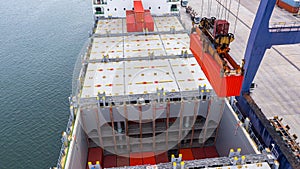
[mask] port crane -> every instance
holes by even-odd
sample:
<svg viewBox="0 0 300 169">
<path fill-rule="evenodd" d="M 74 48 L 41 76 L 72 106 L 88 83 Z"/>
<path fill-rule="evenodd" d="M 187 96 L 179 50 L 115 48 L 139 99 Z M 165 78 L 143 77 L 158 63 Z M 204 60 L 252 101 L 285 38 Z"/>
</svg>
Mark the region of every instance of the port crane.
<svg viewBox="0 0 300 169">
<path fill-rule="evenodd" d="M 215 18 L 206 19 L 204 17 L 200 23 L 200 28 L 202 31 L 196 31 L 199 36 L 191 34 L 191 50 L 205 73 L 212 76 L 210 82 L 219 97 L 236 96 L 236 102 L 231 103 L 237 108 L 235 109 L 243 114 L 243 118 L 249 118 L 253 129 L 260 135 L 265 147 L 272 147 L 272 149 L 276 150 L 278 159 L 281 165 L 280 169 L 289 169 L 299 167 L 299 165 L 289 151 L 290 150 L 284 148 L 285 143 L 283 141 L 279 141 L 277 133 L 271 130 L 270 131 L 271 126 L 268 120 L 250 96 L 250 88 L 266 51 L 274 45 L 280 45 L 300 43 L 300 25 L 274 27 L 270 27 L 269 22 L 271 16 L 277 0 L 261 0 L 249 37 L 244 57 L 243 74 L 242 72 L 243 79 L 234 80 L 236 83 L 232 86 L 241 85 L 241 87 L 238 93 L 224 93 L 217 92 L 226 89 L 222 80 L 218 81 L 218 79 L 222 79 L 218 73 L 220 69 L 220 65 L 218 68 L 211 68 L 217 65 L 216 59 L 222 58 L 221 54 L 224 50 L 211 50 L 212 48 L 205 47 L 205 42 L 210 41 L 216 49 L 222 45 L 221 49 L 229 49 L 228 48 L 229 43 L 218 43 L 217 38 L 214 34 L 214 30 L 218 24 L 215 23 Z M 227 42 L 231 42 L 229 34 L 226 32 L 221 33 L 227 36 Z M 219 0 L 216 1 L 229 12 L 233 14 L 226 6 L 222 5 Z M 240 0 L 238 0 L 238 11 L 239 11 Z M 237 21 L 238 17 L 238 13 L 235 16 Z M 219 84 L 214 86 L 214 82 Z M 197 41 L 199 38 L 204 40 Z M 220 64 L 223 65 L 224 62 Z"/>
<path fill-rule="evenodd" d="M 287 27 L 269 27 L 269 21 L 276 3 L 276 0 L 261 0 L 250 34 L 244 58 L 245 60 L 245 72 L 244 79 L 242 87 L 242 93 L 249 93 L 251 85 L 257 72 L 266 50 L 271 48 L 274 45 L 278 45 L 293 44 L 300 43 L 300 25 L 295 25 Z"/>
<path fill-rule="evenodd" d="M 294 25 L 286 27 L 269 27 L 269 21 L 277 0 L 264 0 L 266 1 L 261 1 L 254 21 L 248 41 L 243 61 L 241 67 L 235 63 L 228 53 L 229 51 L 229 43 L 233 41 L 234 38 L 233 34 L 228 34 L 229 23 L 224 20 L 217 19 L 213 17 L 209 19 L 206 18 L 202 18 L 199 25 L 201 31 L 209 40 L 213 45 L 222 61 L 219 61 L 213 52 L 210 53 L 211 58 L 220 63 L 219 66 L 224 67 L 224 72 L 233 71 L 240 72 L 244 79 L 235 79 L 236 83 L 230 85 L 229 76 L 225 77 L 225 82 L 221 80 L 218 81 L 218 74 L 213 75 L 213 69 L 211 69 L 209 63 L 203 63 L 206 61 L 201 59 L 200 64 L 202 69 L 208 69 L 206 75 L 212 84 L 218 96 L 223 97 L 238 96 L 244 93 L 249 93 L 253 81 L 266 50 L 271 48 L 274 45 L 293 44 L 300 43 L 300 25 Z M 202 37 L 203 45 L 202 43 L 200 49 L 202 53 L 198 53 L 199 56 L 206 55 L 205 49 L 204 50 L 205 42 Z M 239 92 L 234 91 L 225 93 L 218 92 L 218 90 L 230 90 L 233 88 L 238 88 Z M 232 13 L 226 6 L 222 5 L 220 1 L 216 1 L 229 12 Z M 197 54 L 195 49 L 191 48 L 191 50 L 197 59 Z M 239 10 L 239 5 L 238 7 L 238 11 L 235 17 L 237 22 Z M 225 32 L 216 32 L 216 29 L 223 30 Z M 230 68 L 226 66 L 231 64 Z M 241 80 L 243 84 L 239 84 Z M 215 81 L 217 85 L 213 85 Z M 219 10 L 219 13 L 224 13 Z M 226 17 L 226 11 L 225 13 L 225 19 Z M 201 38 L 200 34 L 198 33 L 200 38 Z M 240 0 L 238 2 L 240 5 Z M 228 19 L 229 14 L 227 14 Z M 203 2 L 202 7 L 203 9 Z M 235 26 L 236 28 L 236 21 Z"/>
<path fill-rule="evenodd" d="M 286 144 L 276 138 L 279 136 L 271 130 L 269 122 L 249 94 L 250 94 L 250 87 L 252 83 L 267 49 L 269 49 L 274 45 L 278 45 L 293 44 L 300 43 L 300 25 L 296 25 L 284 27 L 269 27 L 269 21 L 276 3 L 276 0 L 261 0 L 256 15 L 250 34 L 248 41 L 244 58 L 245 60 L 245 64 L 244 68 L 245 70 L 243 83 L 242 85 L 241 96 L 236 97 L 236 99 L 239 111 L 244 113 L 244 116 L 248 117 L 253 127 L 259 134 L 266 147 L 271 147 L 276 150 L 278 159 L 280 163 L 280 169 L 284 169 L 299 168 L 299 163 L 294 158 L 290 151 L 283 146 Z"/>
</svg>

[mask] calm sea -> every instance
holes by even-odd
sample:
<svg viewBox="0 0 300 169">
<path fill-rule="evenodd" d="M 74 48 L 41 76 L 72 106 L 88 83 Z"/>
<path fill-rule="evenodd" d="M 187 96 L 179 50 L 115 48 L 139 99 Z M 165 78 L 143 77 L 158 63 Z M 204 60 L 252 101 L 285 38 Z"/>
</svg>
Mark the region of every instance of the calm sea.
<svg viewBox="0 0 300 169">
<path fill-rule="evenodd" d="M 91 30 L 93 23 L 91 4 L 91 0 L 28 0 L 24 1 L 18 0 L 0 0 L 0 101 L 0 169 L 26 168 L 31 169 L 46 169 L 56 164 L 61 144 L 60 139 L 61 131 L 65 130 L 68 117 L 68 97 L 71 93 L 72 83 L 72 74 L 77 55 L 88 37 L 88 32 Z"/>
</svg>

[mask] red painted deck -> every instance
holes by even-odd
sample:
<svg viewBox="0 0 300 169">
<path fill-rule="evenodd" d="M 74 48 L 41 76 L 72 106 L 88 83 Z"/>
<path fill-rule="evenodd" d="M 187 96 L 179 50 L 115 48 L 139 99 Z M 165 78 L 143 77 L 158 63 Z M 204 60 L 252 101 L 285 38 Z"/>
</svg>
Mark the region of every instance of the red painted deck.
<svg viewBox="0 0 300 169">
<path fill-rule="evenodd" d="M 95 164 L 97 160 L 98 161 L 99 161 L 102 166 L 103 158 L 103 152 L 102 148 L 89 148 L 88 151 L 88 158 L 87 162 L 92 162 L 92 164 Z"/>
<path fill-rule="evenodd" d="M 192 152 L 195 159 L 205 159 L 206 157 L 205 153 L 204 148 L 192 148 Z"/>
<path fill-rule="evenodd" d="M 189 148 L 185 149 L 180 149 L 179 153 L 182 154 L 182 160 L 185 161 L 190 160 L 194 160 L 194 157 L 191 149 Z"/>
<path fill-rule="evenodd" d="M 88 157 L 88 161 L 86 162 L 93 162 L 91 163 L 95 165 L 96 161 L 99 161 L 102 167 L 106 168 L 119 167 L 128 166 L 145 165 L 149 164 L 152 165 L 161 163 L 165 163 L 169 162 L 168 156 L 168 152 L 146 152 L 136 153 L 124 154 L 119 156 L 115 155 L 109 155 L 103 156 L 103 150 L 100 148 L 89 148 Z M 215 147 L 211 146 L 212 147 L 194 148 L 189 148 L 179 149 L 179 154 L 182 154 L 182 160 L 186 161 L 189 160 L 219 157 L 218 153 Z M 88 165 L 87 168 L 88 169 Z"/>
<path fill-rule="evenodd" d="M 129 166 L 130 165 L 129 161 L 129 157 L 123 156 L 117 156 L 117 167 Z"/>
<path fill-rule="evenodd" d="M 143 164 L 148 164 L 152 165 L 156 164 L 156 161 L 154 152 L 145 152 L 141 153 L 143 154 Z"/>
<path fill-rule="evenodd" d="M 168 156 L 167 152 L 158 152 L 158 154 L 157 152 L 155 156 L 156 162 L 157 164 L 161 163 L 165 163 L 169 162 L 168 157 Z"/>
<path fill-rule="evenodd" d="M 108 156 L 104 156 L 103 165 L 104 168 L 109 168 L 118 166 L 117 165 L 117 156 L 115 155 L 106 155 Z"/>
<path fill-rule="evenodd" d="M 130 166 L 143 165 L 143 162 L 142 153 L 130 153 Z"/>
<path fill-rule="evenodd" d="M 212 158 L 219 157 L 219 155 L 215 147 L 211 146 L 213 147 L 205 147 L 204 149 L 206 158 Z"/>
</svg>

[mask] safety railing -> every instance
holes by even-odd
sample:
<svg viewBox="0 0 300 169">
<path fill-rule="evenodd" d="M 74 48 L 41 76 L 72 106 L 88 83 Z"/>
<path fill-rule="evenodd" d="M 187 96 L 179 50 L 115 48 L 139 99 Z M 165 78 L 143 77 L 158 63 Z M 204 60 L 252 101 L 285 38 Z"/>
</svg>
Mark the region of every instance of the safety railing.
<svg viewBox="0 0 300 169">
<path fill-rule="evenodd" d="M 107 1 L 105 0 L 94 0 L 94 5 L 106 5 L 107 3 Z"/>
<path fill-rule="evenodd" d="M 287 32 L 296 31 L 300 31 L 300 22 L 288 22 L 290 23 L 284 22 L 278 22 L 274 23 L 270 23 L 270 26 L 269 31 L 272 32 Z"/>
<path fill-rule="evenodd" d="M 86 67 L 85 60 L 87 60 L 88 59 L 90 50 L 91 50 L 92 40 L 93 39 L 89 38 L 84 45 L 84 46 L 81 50 L 77 58 L 77 60 L 75 64 L 73 72 L 72 89 L 72 96 L 74 96 L 76 97 L 79 93 L 82 87 L 82 83 L 81 83 L 85 76 L 85 71 L 87 70 L 83 69 Z"/>
<path fill-rule="evenodd" d="M 66 146 L 64 142 L 65 142 L 65 138 L 62 137 L 61 142 L 62 140 L 62 145 L 60 150 L 59 157 L 57 163 L 57 167 L 58 169 L 62 169 L 64 166 L 66 162 L 67 158 L 67 157 L 65 159 L 63 163 L 62 161 L 63 157 L 68 156 L 66 155 L 69 154 L 65 152 L 65 149 L 69 147 L 67 146 Z M 66 129 L 66 132 L 67 136 L 72 135 L 72 127 L 74 118 L 72 114 L 72 112 L 69 117 Z M 68 149 L 67 150 L 68 152 Z"/>
<path fill-rule="evenodd" d="M 72 134 L 72 128 L 75 116 L 74 111 L 73 105 L 78 100 L 78 96 L 81 90 L 82 86 L 82 80 L 83 78 L 84 80 L 86 68 L 85 70 L 86 65 L 84 61 L 85 60 L 89 57 L 88 55 L 89 51 L 91 48 L 91 43 L 92 41 L 90 37 L 82 49 L 77 58 L 73 72 L 72 89 L 72 96 L 74 96 L 74 98 L 70 97 L 70 114 L 66 128 L 66 133 L 67 137 L 71 136 Z M 61 140 L 62 140 L 62 144 L 57 162 L 57 169 L 63 169 L 66 162 L 67 161 L 68 149 L 67 150 L 65 153 L 65 149 L 68 148 L 69 144 L 69 139 L 68 141 L 68 146 L 65 145 L 65 139 L 68 139 L 63 136 Z M 63 162 L 63 157 L 65 157 L 64 161 Z M 75 101 L 73 104 L 73 98 Z"/>
</svg>

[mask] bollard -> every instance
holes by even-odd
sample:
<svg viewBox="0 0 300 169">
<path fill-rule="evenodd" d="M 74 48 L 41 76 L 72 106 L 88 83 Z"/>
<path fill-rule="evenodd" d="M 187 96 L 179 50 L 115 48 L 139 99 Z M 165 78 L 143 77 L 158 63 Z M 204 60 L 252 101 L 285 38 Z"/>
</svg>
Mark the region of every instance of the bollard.
<svg viewBox="0 0 300 169">
<path fill-rule="evenodd" d="M 173 162 L 173 169 L 176 169 L 177 167 L 177 163 L 175 162 Z"/>
<path fill-rule="evenodd" d="M 179 154 L 178 161 L 181 162 L 182 160 L 182 154 Z"/>
<path fill-rule="evenodd" d="M 100 162 L 98 161 L 96 161 L 95 169 L 101 169 Z"/>
<path fill-rule="evenodd" d="M 236 165 L 238 161 L 238 157 L 236 156 L 235 156 L 233 161 L 233 165 Z"/>
<path fill-rule="evenodd" d="M 92 162 L 88 162 L 88 165 L 89 169 L 92 169 L 93 165 L 92 166 Z"/>
<path fill-rule="evenodd" d="M 181 169 L 184 169 L 184 165 L 185 165 L 184 161 L 181 161 L 180 165 Z"/>
<path fill-rule="evenodd" d="M 241 165 L 244 165 L 245 163 L 245 159 L 246 157 L 245 156 L 241 156 Z"/>
<path fill-rule="evenodd" d="M 233 157 L 235 153 L 234 150 L 234 149 L 230 149 L 229 156 L 229 158 Z"/>
<path fill-rule="evenodd" d="M 275 159 L 273 169 L 279 169 L 279 162 L 276 160 Z"/>
<path fill-rule="evenodd" d="M 175 162 L 176 158 L 175 160 L 175 157 L 173 153 L 171 156 L 171 162 Z"/>
<path fill-rule="evenodd" d="M 238 148 L 236 154 L 236 156 L 240 156 L 241 150 L 241 148 Z"/>
</svg>

